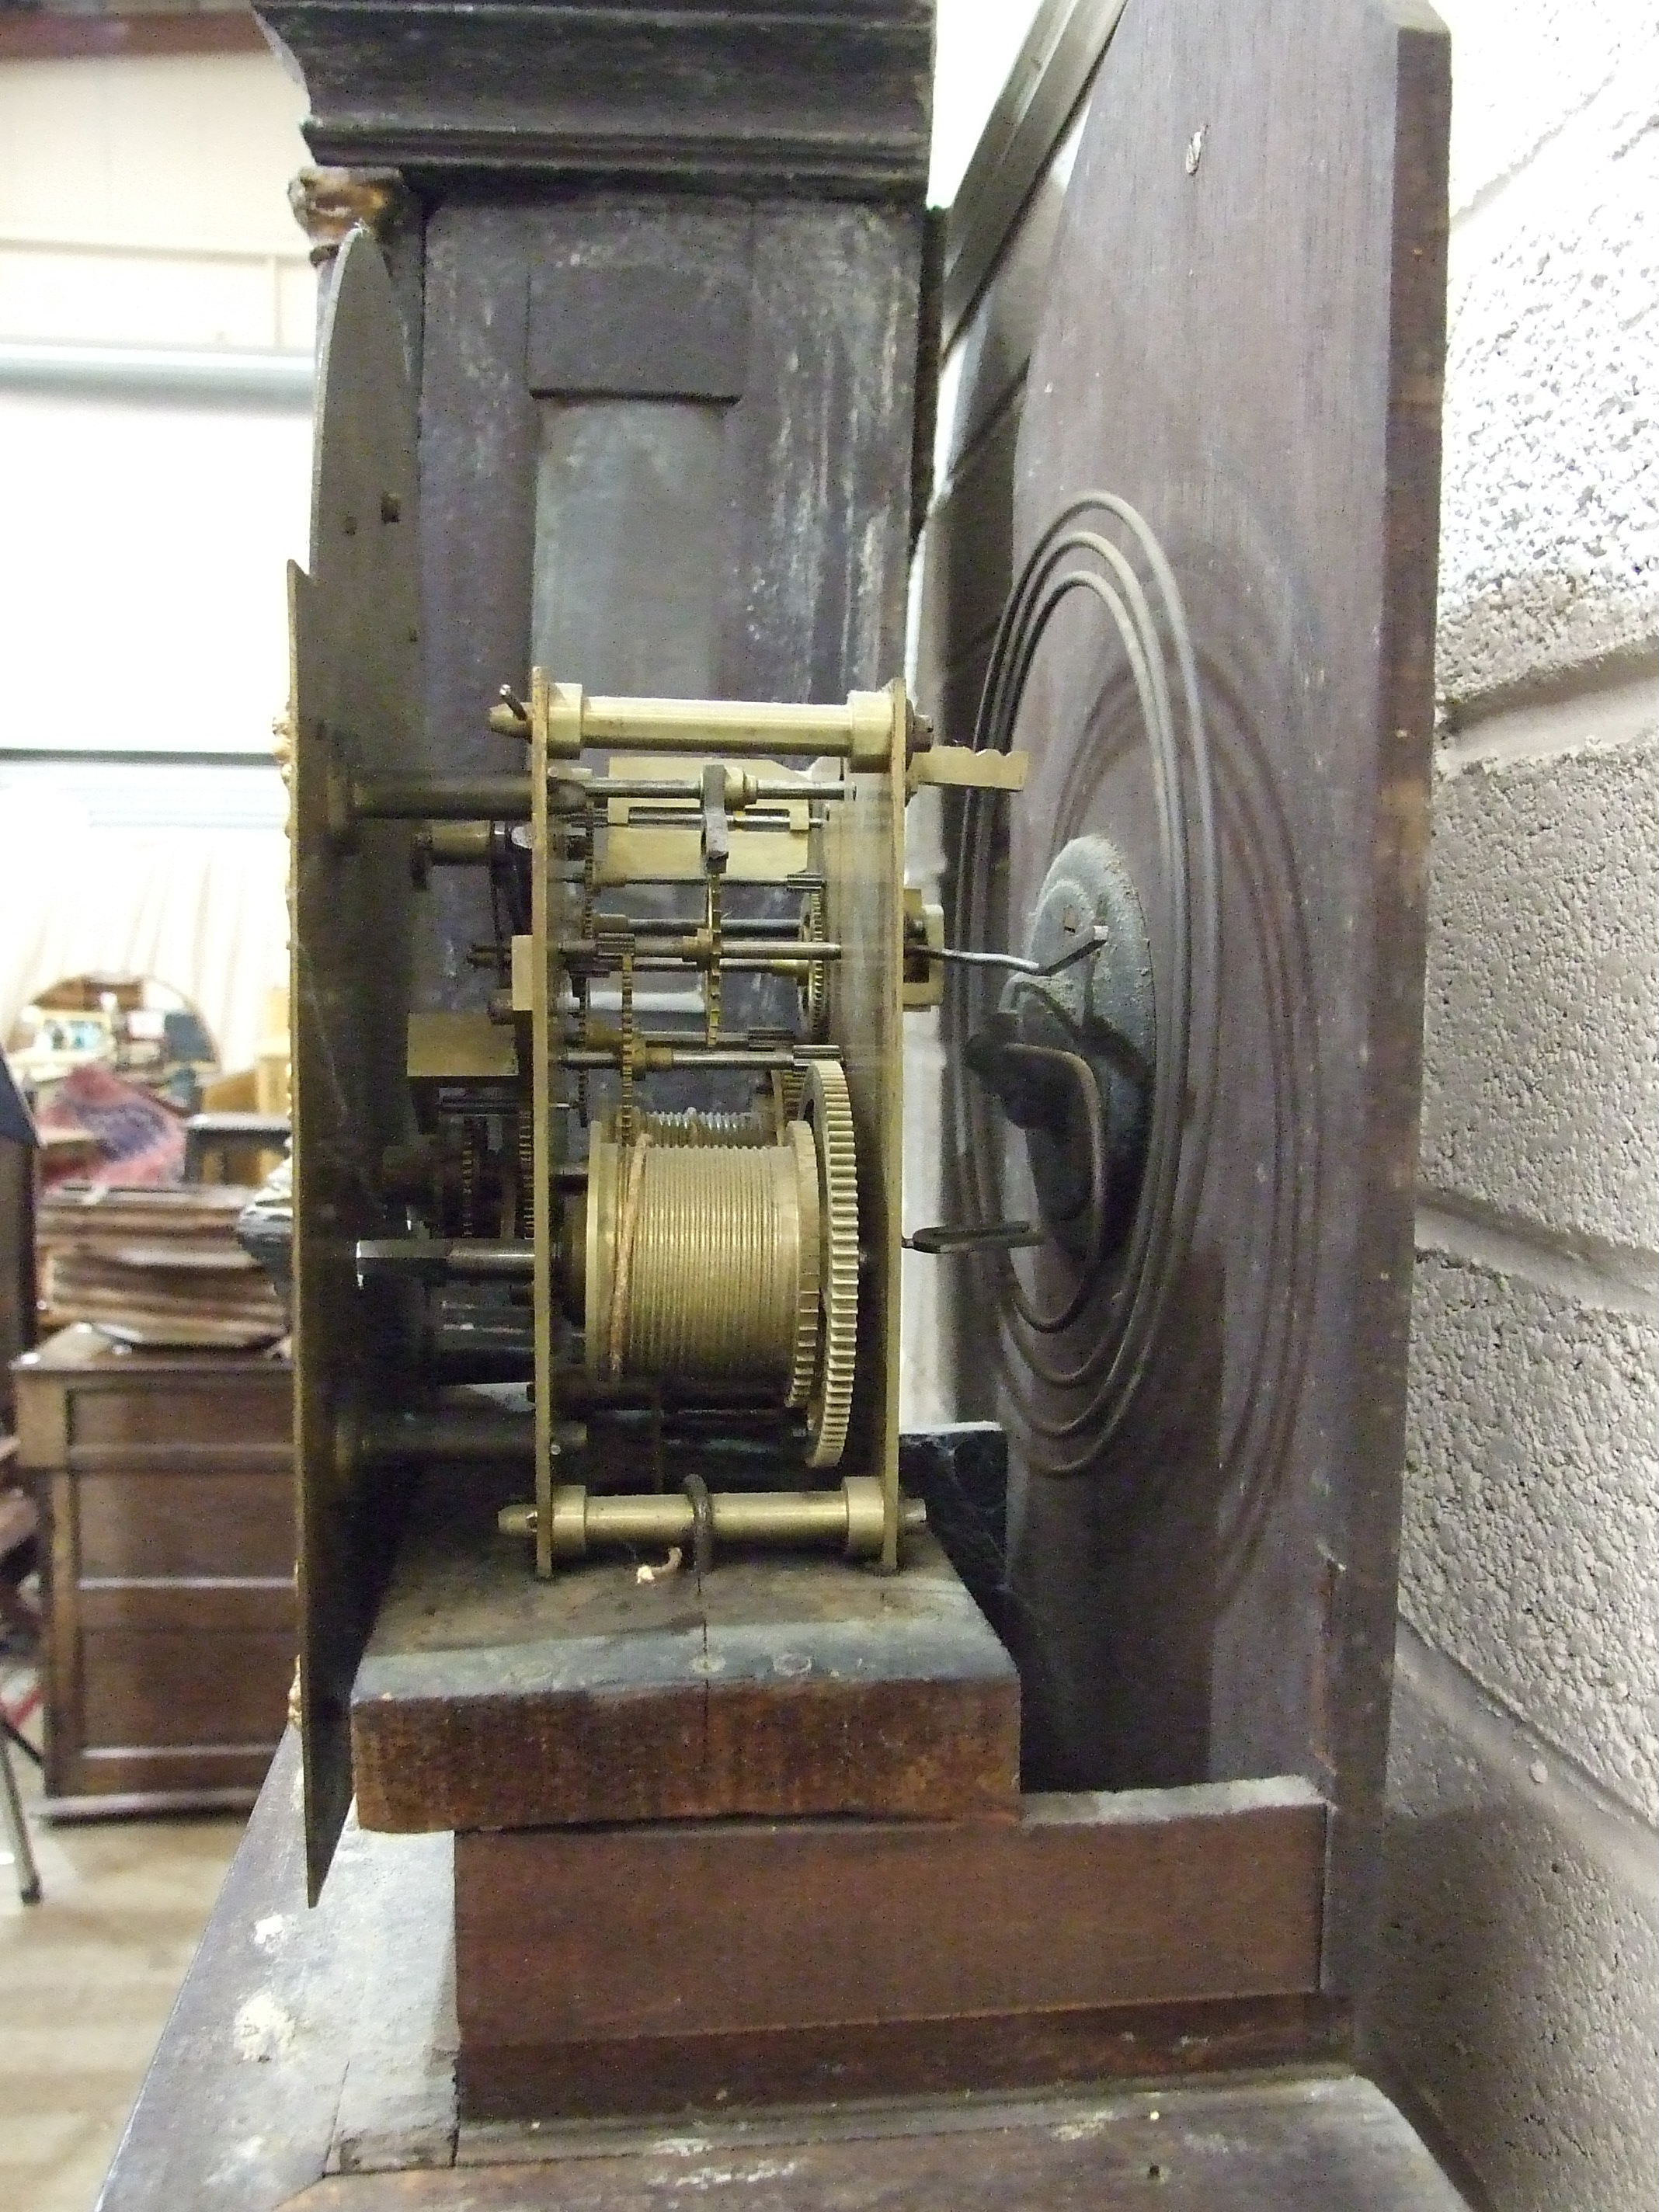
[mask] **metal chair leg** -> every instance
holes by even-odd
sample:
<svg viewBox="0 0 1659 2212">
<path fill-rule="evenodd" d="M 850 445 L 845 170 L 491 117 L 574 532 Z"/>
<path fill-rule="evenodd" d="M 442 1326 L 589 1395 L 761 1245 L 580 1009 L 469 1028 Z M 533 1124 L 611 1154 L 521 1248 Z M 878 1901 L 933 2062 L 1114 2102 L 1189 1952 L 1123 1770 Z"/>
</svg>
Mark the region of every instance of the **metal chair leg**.
<svg viewBox="0 0 1659 2212">
<path fill-rule="evenodd" d="M 11 1759 L 10 1730 L 0 1731 L 0 1799 L 3 1799 L 6 1823 L 10 1833 L 21 1901 L 26 1905 L 40 1903 L 42 1893 L 37 1864 Z"/>
</svg>

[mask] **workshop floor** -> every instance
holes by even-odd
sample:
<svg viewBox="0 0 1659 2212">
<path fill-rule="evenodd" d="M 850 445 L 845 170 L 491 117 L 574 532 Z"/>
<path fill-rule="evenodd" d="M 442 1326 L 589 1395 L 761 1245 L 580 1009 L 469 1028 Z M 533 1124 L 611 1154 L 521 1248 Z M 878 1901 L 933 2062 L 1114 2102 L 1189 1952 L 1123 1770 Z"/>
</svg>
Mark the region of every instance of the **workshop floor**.
<svg viewBox="0 0 1659 2212">
<path fill-rule="evenodd" d="M 242 1822 L 227 1818 L 49 1826 L 30 1818 L 44 1893 L 40 1905 L 22 1906 L 0 1821 L 0 2204 L 8 2212 L 90 2212 L 144 2071 L 237 1843 Z M 19 1756 L 14 1761 L 31 1816 L 40 1796 L 37 1772 Z"/>
</svg>

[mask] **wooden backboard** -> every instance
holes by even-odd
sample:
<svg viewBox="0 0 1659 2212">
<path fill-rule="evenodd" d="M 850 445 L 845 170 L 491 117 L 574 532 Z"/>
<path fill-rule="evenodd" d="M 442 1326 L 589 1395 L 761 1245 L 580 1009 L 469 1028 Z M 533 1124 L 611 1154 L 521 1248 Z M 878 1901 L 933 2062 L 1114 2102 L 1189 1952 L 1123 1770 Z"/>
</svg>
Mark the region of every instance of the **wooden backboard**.
<svg viewBox="0 0 1659 2212">
<path fill-rule="evenodd" d="M 1373 1864 L 1386 1742 L 1412 1251 L 1431 730 L 1444 275 L 1448 42 L 1436 18 L 1411 0 L 1128 0 L 1097 76 L 1061 216 L 1018 433 L 1012 533 L 1015 568 L 1058 512 L 1091 489 L 1123 495 L 1146 517 L 1171 562 L 1194 636 L 1214 786 L 1218 955 L 1195 974 L 1175 1272 L 1141 1382 L 1111 1439 L 1068 1477 L 1044 1472 L 1074 1403 L 1034 1372 L 1006 1310 L 1007 1261 L 992 1261 L 959 1309 L 963 1375 L 994 1376 L 968 1409 L 1005 1419 L 1012 1433 L 1013 1611 L 1026 1695 L 1028 1778 L 1039 1787 L 1131 1787 L 1301 1771 L 1335 1803 L 1327 1983 L 1351 1988 Z M 995 933 L 1019 950 L 1053 856 L 1073 837 L 1103 831 L 1121 850 L 1152 926 L 1155 995 L 1165 1016 L 1177 996 L 1154 790 L 1123 648 L 1097 604 L 1079 595 L 1056 615 L 1036 655 L 1014 740 L 1033 753 L 1031 781 L 1010 826 Z M 1002 1326 L 981 1322 L 1002 1289 Z"/>
</svg>

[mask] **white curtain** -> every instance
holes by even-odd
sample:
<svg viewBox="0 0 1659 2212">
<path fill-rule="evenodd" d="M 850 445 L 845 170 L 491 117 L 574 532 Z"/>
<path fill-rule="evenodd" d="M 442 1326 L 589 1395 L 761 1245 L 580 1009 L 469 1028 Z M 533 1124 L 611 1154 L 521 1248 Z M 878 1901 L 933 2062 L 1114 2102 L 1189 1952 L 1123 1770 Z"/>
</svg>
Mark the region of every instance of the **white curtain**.
<svg viewBox="0 0 1659 2212">
<path fill-rule="evenodd" d="M 64 976 L 93 970 L 151 975 L 185 994 L 207 1022 L 226 1072 L 248 1067 L 265 1030 L 268 990 L 286 980 L 284 799 L 270 765 L 223 769 L 29 758 L 45 747 L 260 755 L 288 690 L 284 561 L 306 549 L 312 427 L 305 412 L 72 393 L 0 391 L 0 1039 L 33 993 Z"/>
<path fill-rule="evenodd" d="M 77 792 L 39 777 L 0 782 L 0 1037 L 33 993 L 60 978 L 90 971 L 151 976 L 184 994 L 205 1019 L 226 1072 L 249 1066 L 264 1033 L 269 989 L 287 981 L 286 837 L 279 825 L 114 822 Z"/>
</svg>

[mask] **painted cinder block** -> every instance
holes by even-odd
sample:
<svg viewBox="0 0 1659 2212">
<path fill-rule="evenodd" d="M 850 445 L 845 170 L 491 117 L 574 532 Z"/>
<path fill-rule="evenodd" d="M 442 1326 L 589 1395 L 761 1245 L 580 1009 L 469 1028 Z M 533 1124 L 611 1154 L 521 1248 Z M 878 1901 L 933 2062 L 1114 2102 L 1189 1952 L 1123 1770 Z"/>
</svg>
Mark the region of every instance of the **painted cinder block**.
<svg viewBox="0 0 1659 2212">
<path fill-rule="evenodd" d="M 1421 1176 L 1430 1190 L 1459 1193 L 1501 1215 L 1525 1218 L 1565 1235 L 1650 1252 L 1659 1248 L 1659 735 L 1538 760 L 1474 763 L 1437 778 L 1425 1007 Z"/>
<path fill-rule="evenodd" d="M 1401 1613 L 1425 1638 L 1645 1819 L 1659 1815 L 1659 1324 L 1651 1313 L 1612 1310 L 1443 1253 L 1419 1255 L 1414 1301 L 1401 1574 Z"/>
<path fill-rule="evenodd" d="M 1449 739 L 1436 798 L 1425 1023 L 1420 1247 L 1416 1280 L 1401 1583 L 1402 1632 L 1391 1750 L 1386 1917 L 1371 2027 L 1502 2212 L 1627 2212 L 1659 2201 L 1659 1884 L 1656 1523 L 1659 1517 L 1659 1304 L 1653 1293 L 1659 1222 L 1659 817 L 1652 710 L 1632 703 L 1659 641 L 1659 486 L 1652 465 L 1652 364 L 1659 326 L 1659 25 L 1621 0 L 1438 0 L 1454 36 L 1451 271 L 1437 670 Z"/>
<path fill-rule="evenodd" d="M 1437 10 L 1451 33 L 1456 74 L 1449 198 L 1454 219 L 1468 211 L 1528 161 L 1598 93 L 1632 67 L 1650 31 L 1641 11 L 1625 0 L 1440 0 Z"/>
<path fill-rule="evenodd" d="M 1534 1746 L 1447 1687 L 1444 1666 L 1414 1664 L 1403 1638 L 1396 1680 L 1385 1844 L 1385 1905 L 1378 1978 L 1363 2023 L 1384 2080 L 1401 2073 L 1475 2170 L 1492 2206 L 1504 2212 L 1632 2212 L 1659 2202 L 1659 2126 L 1653 2051 L 1659 2038 L 1659 1839 L 1598 1809 Z"/>
<path fill-rule="evenodd" d="M 1659 135 L 1650 125 L 1659 81 L 1659 41 L 1649 25 L 1602 92 L 1540 149 L 1521 176 L 1496 182 L 1492 204 L 1471 213 L 1455 237 L 1446 391 L 1437 678 L 1453 717 L 1540 682 L 1637 653 L 1659 635 L 1659 481 L 1651 465 L 1652 359 L 1659 325 Z"/>
</svg>

